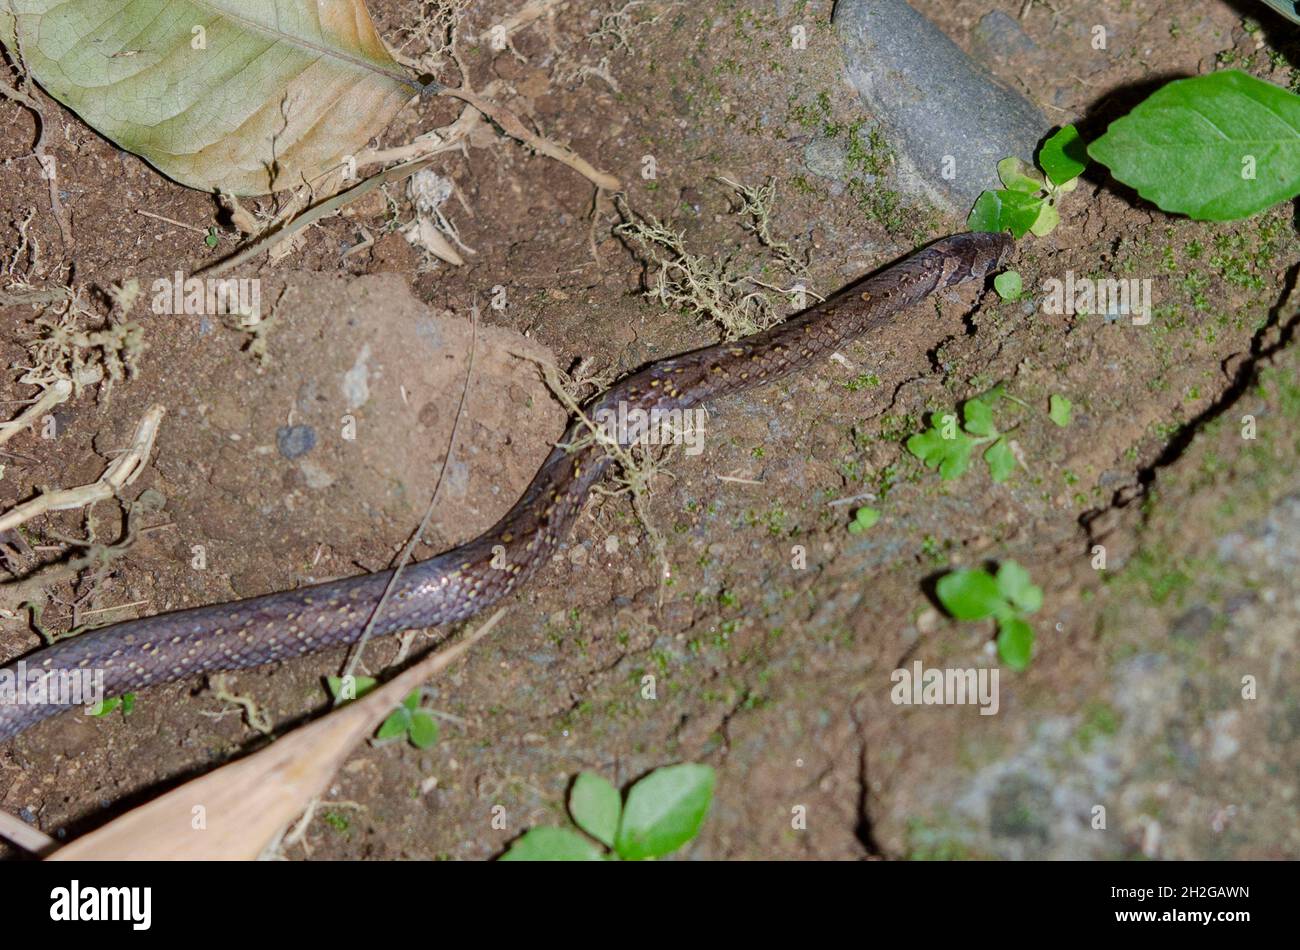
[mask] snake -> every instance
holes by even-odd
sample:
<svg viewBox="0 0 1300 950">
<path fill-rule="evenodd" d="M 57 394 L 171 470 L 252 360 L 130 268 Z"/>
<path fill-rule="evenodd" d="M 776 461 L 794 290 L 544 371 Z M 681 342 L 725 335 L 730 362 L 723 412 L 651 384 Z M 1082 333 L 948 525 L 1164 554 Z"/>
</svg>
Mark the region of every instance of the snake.
<svg viewBox="0 0 1300 950">
<path fill-rule="evenodd" d="M 371 624 L 370 637 L 446 625 L 470 618 L 518 588 L 546 562 L 572 529 L 591 490 L 613 462 L 608 444 L 584 436 L 590 419 L 641 410 L 652 419 L 787 377 L 835 353 L 842 346 L 888 324 L 895 316 L 944 288 L 983 279 L 1008 259 L 1014 242 L 1006 233 L 974 232 L 945 236 L 766 330 L 653 362 L 590 399 L 573 421 L 514 506 L 484 534 L 439 555 L 406 565 L 394 578 L 395 568 L 229 602 L 179 610 L 113 624 L 55 641 L 0 671 L 21 689 L 44 678 L 48 697 L 53 678 L 96 674 L 105 697 L 208 673 L 249 668 L 358 642 Z M 0 696 L 0 742 L 15 736 L 34 724 L 69 707 L 29 689 L 25 702 L 14 689 Z M 387 589 L 385 608 L 371 620 Z"/>
</svg>

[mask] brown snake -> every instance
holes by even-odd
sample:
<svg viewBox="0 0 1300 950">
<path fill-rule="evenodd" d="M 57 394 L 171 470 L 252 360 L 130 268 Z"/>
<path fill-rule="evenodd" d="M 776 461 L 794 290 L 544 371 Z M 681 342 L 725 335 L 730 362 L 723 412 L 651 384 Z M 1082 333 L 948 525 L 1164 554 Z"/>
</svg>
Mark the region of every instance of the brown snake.
<svg viewBox="0 0 1300 950">
<path fill-rule="evenodd" d="M 188 609 L 120 623 L 60 641 L 24 658 L 29 678 L 77 670 L 102 671 L 104 695 L 111 696 L 205 672 L 246 668 L 358 641 L 394 573 L 388 570 L 238 601 Z M 618 382 L 584 408 L 591 419 L 623 407 L 652 413 L 686 409 L 718 396 L 736 393 L 790 374 L 830 355 L 846 343 L 887 323 L 892 316 L 942 288 L 984 278 L 1007 258 L 1013 241 L 1005 234 L 969 233 L 947 237 L 838 292 L 829 299 L 764 332 L 659 361 Z M 404 568 L 372 630 L 373 636 L 467 619 L 510 593 L 545 562 L 573 525 L 590 490 L 610 464 L 605 449 L 595 442 L 575 450 L 554 448 L 517 504 L 488 532 L 452 550 Z M 15 702 L 0 698 L 0 741 L 67 707 L 50 703 Z M 575 420 L 560 445 L 573 443 L 585 432 Z"/>
</svg>

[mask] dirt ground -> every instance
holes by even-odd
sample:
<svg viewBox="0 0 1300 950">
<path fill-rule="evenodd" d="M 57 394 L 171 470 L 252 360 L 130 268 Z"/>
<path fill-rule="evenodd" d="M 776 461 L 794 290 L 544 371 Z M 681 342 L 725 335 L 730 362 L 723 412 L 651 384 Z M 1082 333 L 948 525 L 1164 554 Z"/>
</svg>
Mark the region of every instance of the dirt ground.
<svg viewBox="0 0 1300 950">
<path fill-rule="evenodd" d="M 595 500 L 554 562 L 508 604 L 501 627 L 431 691 L 444 728 L 436 747 L 364 746 L 348 762 L 289 858 L 491 858 L 524 829 L 562 821 L 565 789 L 579 770 L 599 771 L 620 785 L 671 761 L 707 762 L 719 769 L 715 805 L 687 856 L 702 858 L 1298 858 L 1300 622 L 1300 356 L 1295 349 L 1297 221 L 1293 204 L 1235 224 L 1201 224 L 1161 213 L 1094 168 L 1065 203 L 1057 231 L 1019 244 L 1014 263 L 1030 289 L 1067 272 L 1152 280 L 1152 323 L 1059 314 L 967 287 L 802 377 L 713 405 L 702 455 L 672 454 L 648 505 L 674 570 L 662 587 L 646 534 L 623 496 Z M 436 161 L 459 195 L 441 206 L 470 252 L 461 268 L 431 260 L 397 233 L 416 213 L 402 185 L 316 225 L 288 258 L 241 269 L 277 307 L 263 365 L 244 334 L 206 318 L 151 313 L 147 293 L 126 316 L 144 329 L 131 377 L 86 391 L 57 410 L 55 439 L 25 432 L 8 441 L 0 497 L 5 509 L 43 487 L 93 482 L 151 404 L 168 408 L 152 464 L 130 493 L 149 492 L 134 545 L 95 577 L 50 588 L 44 624 L 66 630 L 73 600 L 93 624 L 287 588 L 388 565 L 416 525 L 442 465 L 464 374 L 471 301 L 482 305 L 481 361 L 423 556 L 473 536 L 513 504 L 565 421 L 525 355 L 610 376 L 718 339 L 718 327 L 643 295 L 655 270 L 642 247 L 611 232 L 619 215 L 580 175 L 503 137 Z M 505 52 L 469 42 L 516 7 L 492 0 L 464 11 L 462 57 L 476 87 L 502 79 L 498 100 L 624 183 L 627 206 L 679 230 L 690 253 L 727 261 L 784 315 L 791 276 L 745 226 L 730 182 L 777 185 L 771 224 L 821 294 L 962 226 L 893 186 L 888 146 L 846 82 L 827 2 L 572 2 L 515 35 Z M 1164 79 L 1230 65 L 1294 89 L 1300 82 L 1297 37 L 1259 4 L 918 0 L 914 5 L 1050 118 L 1094 136 Z M 0 284 L 73 285 L 96 320 L 109 314 L 108 287 L 190 272 L 233 251 L 239 239 L 211 197 L 172 183 L 41 95 L 73 239 L 62 236 L 31 149 L 37 126 L 20 105 L 0 98 Z M 143 691 L 129 716 L 58 716 L 0 749 L 0 806 L 56 836 L 75 836 L 175 783 L 268 742 L 200 680 Z M 1000 712 L 893 704 L 890 673 L 904 664 L 973 668 L 994 663 L 991 625 L 947 620 L 927 593 L 943 570 L 1016 558 L 1045 590 L 1032 665 L 1002 675 Z M 998 410 L 1024 464 L 998 486 L 981 467 L 945 483 L 902 447 L 924 419 L 1000 382 L 1021 402 Z M 283 728 L 330 705 L 321 681 L 344 661 L 340 651 L 230 675 L 227 689 L 251 697 Z M 24 526 L 32 553 L 8 558 L 17 575 L 66 559 L 87 518 L 63 511 Z M 369 0 L 389 45 L 419 54 L 418 19 L 435 4 Z M 456 118 L 457 104 L 435 97 L 407 107 L 380 142 L 396 146 Z M 39 307 L 0 306 L 0 361 L 23 366 Z M 0 657 L 18 656 L 40 642 L 12 597 L 0 633 Z M 111 542 L 124 530 L 117 504 L 94 508 L 96 538 Z M 848 533 L 854 497 L 884 513 L 869 532 Z M 1069 429 L 1047 419 L 1053 392 L 1075 404 Z M 366 653 L 371 672 L 385 670 L 399 646 L 385 640 Z M 807 26 L 807 49 L 791 49 L 792 25 Z M 5 400 L 31 397 L 11 372 Z M 1108 27 L 1107 50 L 1088 42 L 1097 23 Z M 641 697 L 645 674 L 657 676 L 657 699 Z M 415 639 L 419 651 L 447 636 L 437 629 Z"/>
</svg>

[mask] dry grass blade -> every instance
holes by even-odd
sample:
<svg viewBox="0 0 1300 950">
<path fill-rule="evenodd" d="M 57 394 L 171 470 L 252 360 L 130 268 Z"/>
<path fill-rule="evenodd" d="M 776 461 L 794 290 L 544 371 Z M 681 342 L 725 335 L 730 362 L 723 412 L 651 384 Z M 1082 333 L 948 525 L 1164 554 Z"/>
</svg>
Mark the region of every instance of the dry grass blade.
<svg viewBox="0 0 1300 950">
<path fill-rule="evenodd" d="M 271 841 L 325 789 L 354 746 L 379 725 L 410 691 L 454 663 L 493 628 L 505 611 L 501 609 L 461 643 L 427 657 L 369 695 L 287 735 L 261 751 L 187 783 L 53 853 L 48 860 L 252 860 L 261 855 Z"/>
</svg>

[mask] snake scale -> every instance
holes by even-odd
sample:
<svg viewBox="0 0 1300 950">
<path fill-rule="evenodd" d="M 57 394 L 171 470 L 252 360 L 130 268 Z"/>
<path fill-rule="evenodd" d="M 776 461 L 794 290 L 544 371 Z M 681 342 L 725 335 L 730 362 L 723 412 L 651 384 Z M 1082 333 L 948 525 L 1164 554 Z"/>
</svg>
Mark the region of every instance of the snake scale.
<svg viewBox="0 0 1300 950">
<path fill-rule="evenodd" d="M 116 624 L 59 641 L 24 658 L 29 680 L 79 670 L 102 671 L 105 695 L 112 696 L 206 672 L 247 668 L 358 641 L 394 572 L 388 570 L 232 602 L 182 610 Z M 1005 234 L 965 233 L 941 239 L 768 330 L 658 361 L 616 383 L 584 408 L 590 418 L 602 418 L 602 410 L 640 409 L 648 413 L 682 410 L 789 375 L 828 356 L 844 344 L 886 324 L 896 314 L 946 287 L 986 277 L 1008 257 L 1013 241 Z M 375 636 L 464 620 L 511 593 L 545 562 L 572 527 L 591 488 L 609 466 L 609 456 L 599 444 L 591 442 L 583 449 L 554 448 L 521 498 L 490 530 L 461 546 L 404 568 L 372 630 Z M 68 707 L 54 704 L 0 701 L 0 741 Z M 559 445 L 572 444 L 584 432 L 575 420 Z"/>
</svg>

